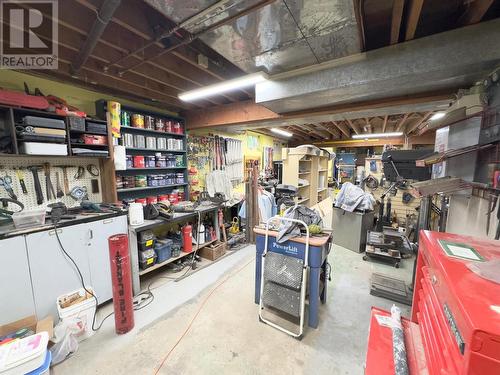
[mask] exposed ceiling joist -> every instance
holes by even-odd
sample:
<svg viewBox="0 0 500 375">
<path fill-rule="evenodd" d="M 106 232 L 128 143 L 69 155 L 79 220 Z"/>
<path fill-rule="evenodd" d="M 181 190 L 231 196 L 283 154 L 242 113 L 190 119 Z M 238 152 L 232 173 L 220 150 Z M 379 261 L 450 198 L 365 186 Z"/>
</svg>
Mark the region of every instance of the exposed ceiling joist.
<svg viewBox="0 0 500 375">
<path fill-rule="evenodd" d="M 347 129 L 349 128 L 344 124 L 339 124 L 339 123 L 335 121 L 331 121 L 331 125 L 332 123 L 346 138 L 350 138 L 351 136 L 349 131 Z"/>
<path fill-rule="evenodd" d="M 284 128 L 286 129 L 286 130 L 291 132 L 295 135 L 297 135 L 304 138 L 304 139 L 308 139 L 312 137 L 318 137 L 313 134 L 308 133 L 303 131 L 296 126 L 288 126 Z M 319 136 L 318 139 L 320 138 Z"/>
<path fill-rule="evenodd" d="M 316 125 L 325 130 L 331 135 L 336 138 L 340 138 L 340 137 L 339 133 L 334 131 L 329 127 L 327 126 L 323 123 L 319 123 Z"/>
<path fill-rule="evenodd" d="M 405 36 L 406 41 L 414 39 L 423 6 L 424 0 L 409 0 L 409 8 Z"/>
<path fill-rule="evenodd" d="M 403 128 L 407 120 L 410 115 L 410 113 L 406 113 L 403 117 L 397 124 L 395 130 L 396 132 L 400 132 Z"/>
<path fill-rule="evenodd" d="M 358 135 L 361 133 L 360 129 L 358 128 L 357 124 L 353 123 L 354 122 L 350 120 L 352 119 L 346 119 L 347 122 L 353 131 Z"/>
<path fill-rule="evenodd" d="M 399 38 L 405 2 L 405 0 L 394 0 L 393 2 L 392 15 L 391 24 L 390 45 L 395 44 L 399 42 Z"/>
<path fill-rule="evenodd" d="M 389 116 L 387 115 L 385 115 L 383 122 L 382 128 L 382 132 L 385 132 L 386 130 L 388 119 Z"/>
<path fill-rule="evenodd" d="M 419 128 L 420 125 L 429 119 L 434 112 L 435 111 L 432 111 L 428 112 L 418 121 L 409 128 L 406 133 L 408 135 L 412 133 Z"/>
<path fill-rule="evenodd" d="M 369 119 L 367 118 L 369 117 L 365 117 L 365 131 L 369 133 L 372 133 L 373 132 L 372 125 Z"/>
<path fill-rule="evenodd" d="M 468 8 L 466 12 L 459 18 L 459 24 L 464 26 L 480 22 L 483 17 L 490 7 L 493 4 L 494 0 L 477 0 L 473 1 L 468 1 Z"/>
<path fill-rule="evenodd" d="M 303 124 L 299 126 L 301 126 L 306 129 L 307 129 L 316 135 L 320 136 L 318 137 L 329 139 L 330 137 L 328 133 L 320 130 L 319 128 L 318 130 L 317 124 Z"/>
</svg>

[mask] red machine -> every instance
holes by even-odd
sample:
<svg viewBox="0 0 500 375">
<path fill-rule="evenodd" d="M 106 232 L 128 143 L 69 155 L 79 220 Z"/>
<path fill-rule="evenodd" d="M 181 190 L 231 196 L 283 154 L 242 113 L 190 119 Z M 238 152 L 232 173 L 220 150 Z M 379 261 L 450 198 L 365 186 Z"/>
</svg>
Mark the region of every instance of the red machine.
<svg viewBox="0 0 500 375">
<path fill-rule="evenodd" d="M 193 252 L 192 251 L 192 226 L 188 224 L 187 224 L 182 227 L 183 251 L 187 253 Z"/>
<path fill-rule="evenodd" d="M 405 336 L 406 351 L 410 375 L 422 374 L 473 375 L 493 375 L 500 374 L 500 298 L 499 267 L 494 265 L 500 263 L 500 245 L 498 241 L 485 240 L 445 233 L 421 231 L 411 321 L 403 319 L 402 323 Z M 372 312 L 366 363 L 366 375 L 394 374 L 392 338 L 392 329 L 383 323 L 385 317 L 390 317 L 390 313 L 373 307 Z M 496 278 L 496 282 L 489 278 Z"/>
<path fill-rule="evenodd" d="M 118 234 L 108 238 L 109 253 L 111 270 L 113 298 L 115 323 L 115 333 L 122 334 L 129 332 L 134 326 L 134 312 L 133 307 L 132 284 L 130 258 L 128 246 L 128 236 L 125 234 Z"/>
</svg>

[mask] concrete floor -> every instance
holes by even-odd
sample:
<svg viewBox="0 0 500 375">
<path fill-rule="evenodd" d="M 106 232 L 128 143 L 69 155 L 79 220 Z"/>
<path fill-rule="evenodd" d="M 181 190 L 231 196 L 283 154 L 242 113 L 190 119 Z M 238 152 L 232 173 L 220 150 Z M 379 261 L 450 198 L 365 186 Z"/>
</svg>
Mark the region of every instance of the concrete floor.
<svg viewBox="0 0 500 375">
<path fill-rule="evenodd" d="M 153 374 L 164 358 L 170 352 L 159 372 L 161 374 L 300 374 L 362 374 L 365 359 L 370 311 L 371 305 L 389 309 L 393 302 L 369 295 L 370 279 L 372 272 L 379 272 L 410 281 L 413 259 L 403 261 L 399 270 L 386 264 L 363 261 L 360 255 L 335 245 L 329 258 L 333 268 L 327 303 L 321 307 L 319 329 L 306 328 L 304 340 L 299 341 L 258 321 L 258 307 L 253 303 L 255 251 L 253 246 L 248 246 L 178 282 L 157 278 L 152 286 L 155 299 L 151 306 L 135 313 L 136 327 L 130 333 L 120 336 L 115 335 L 113 318 L 108 319 L 99 332 L 89 339 L 81 343 L 78 352 L 53 369 L 53 374 Z M 100 309 L 98 317 L 105 316 L 112 306 L 108 305 Z M 194 316 L 196 318 L 183 338 L 173 350 L 175 344 L 188 327 Z M 402 305 L 403 315 L 409 316 L 409 307 Z"/>
</svg>

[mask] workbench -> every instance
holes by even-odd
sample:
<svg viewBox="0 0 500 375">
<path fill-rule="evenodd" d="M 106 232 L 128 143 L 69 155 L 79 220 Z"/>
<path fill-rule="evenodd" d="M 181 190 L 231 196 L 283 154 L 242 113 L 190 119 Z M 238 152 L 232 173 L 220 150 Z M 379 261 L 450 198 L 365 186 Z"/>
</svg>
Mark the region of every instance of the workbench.
<svg viewBox="0 0 500 375">
<path fill-rule="evenodd" d="M 313 328 L 317 328 L 319 321 L 319 301 L 325 304 L 327 297 L 328 263 L 327 261 L 332 238 L 331 234 L 314 237 L 310 237 L 309 246 L 308 266 L 309 270 L 308 283 L 308 325 Z M 268 250 L 273 252 L 301 259 L 304 258 L 306 239 L 305 237 L 294 237 L 280 244 L 275 240 L 279 232 L 269 230 Z M 262 267 L 262 255 L 264 251 L 266 229 L 255 226 L 254 231 L 256 235 L 256 255 L 255 278 L 255 303 L 259 305 L 260 295 L 260 287 Z M 323 275 L 323 278 L 319 277 Z"/>
</svg>

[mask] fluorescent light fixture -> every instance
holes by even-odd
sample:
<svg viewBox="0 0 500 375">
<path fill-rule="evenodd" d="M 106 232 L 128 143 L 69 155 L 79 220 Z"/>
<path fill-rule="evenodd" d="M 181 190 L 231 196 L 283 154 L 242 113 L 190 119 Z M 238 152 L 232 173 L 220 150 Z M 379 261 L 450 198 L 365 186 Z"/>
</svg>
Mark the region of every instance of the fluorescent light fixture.
<svg viewBox="0 0 500 375">
<path fill-rule="evenodd" d="M 429 119 L 433 121 L 438 120 L 446 116 L 446 112 L 436 112 L 433 116 Z"/>
<path fill-rule="evenodd" d="M 270 129 L 273 133 L 287 137 L 292 137 L 293 135 L 292 133 L 282 130 L 278 128 L 272 128 Z"/>
<path fill-rule="evenodd" d="M 352 136 L 352 139 L 360 139 L 379 138 L 388 138 L 399 137 L 403 135 L 403 132 L 389 132 L 385 133 L 375 133 L 361 134 L 357 134 Z"/>
<path fill-rule="evenodd" d="M 253 86 L 258 83 L 263 82 L 267 80 L 267 74 L 262 72 L 258 72 L 222 82 L 197 89 L 189 91 L 183 93 L 178 95 L 179 99 L 186 101 L 192 101 L 206 97 L 215 95 L 245 87 Z"/>
</svg>

